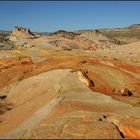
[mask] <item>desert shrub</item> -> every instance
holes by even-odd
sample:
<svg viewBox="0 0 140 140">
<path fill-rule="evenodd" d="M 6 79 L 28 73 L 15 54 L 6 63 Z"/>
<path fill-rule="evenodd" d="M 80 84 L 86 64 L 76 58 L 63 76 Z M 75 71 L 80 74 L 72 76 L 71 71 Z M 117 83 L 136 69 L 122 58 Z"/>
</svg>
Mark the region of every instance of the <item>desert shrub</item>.
<svg viewBox="0 0 140 140">
<path fill-rule="evenodd" d="M 50 34 L 50 36 L 54 35 L 58 35 L 58 34 L 62 36 L 63 37 L 70 39 L 74 39 L 76 36 L 80 35 L 80 34 L 73 32 L 68 32 L 63 30 L 59 30 L 55 32 Z"/>
</svg>

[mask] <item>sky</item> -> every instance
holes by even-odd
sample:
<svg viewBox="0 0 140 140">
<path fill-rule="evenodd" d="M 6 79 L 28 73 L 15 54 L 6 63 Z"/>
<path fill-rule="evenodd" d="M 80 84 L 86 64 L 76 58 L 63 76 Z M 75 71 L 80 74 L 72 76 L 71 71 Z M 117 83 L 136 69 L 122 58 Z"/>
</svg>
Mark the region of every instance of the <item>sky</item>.
<svg viewBox="0 0 140 140">
<path fill-rule="evenodd" d="M 89 2 L 83 1 L 39 1 L 25 1 L 27 2 L 21 1 L 14 1 L 8 2 L 0 1 L 0 30 L 4 30 L 11 31 L 14 27 L 15 26 L 19 26 L 29 28 L 33 31 L 40 32 L 52 32 L 58 30 L 64 30 L 71 31 L 83 29 L 90 29 L 107 28 L 122 27 L 126 27 L 132 24 L 139 24 L 140 22 L 140 1 L 104 1 L 87 1 Z"/>
</svg>

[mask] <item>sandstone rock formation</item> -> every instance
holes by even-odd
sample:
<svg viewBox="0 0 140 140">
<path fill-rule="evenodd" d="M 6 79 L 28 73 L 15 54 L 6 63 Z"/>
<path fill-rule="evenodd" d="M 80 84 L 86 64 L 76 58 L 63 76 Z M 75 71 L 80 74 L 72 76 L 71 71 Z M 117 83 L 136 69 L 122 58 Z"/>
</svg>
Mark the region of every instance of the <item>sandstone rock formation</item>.
<svg viewBox="0 0 140 140">
<path fill-rule="evenodd" d="M 99 48 L 112 47 L 112 46 L 120 44 L 119 41 L 118 41 L 107 36 L 106 36 L 97 30 L 93 31 L 87 31 L 78 33 L 74 32 L 69 32 L 61 30 L 50 34 L 48 35 L 41 35 L 36 33 L 32 33 L 30 30 L 30 29 L 19 27 L 16 26 L 13 30 L 11 35 L 9 36 L 9 40 L 10 40 L 15 43 L 15 46 L 18 47 L 26 48 L 30 48 L 37 45 L 38 47 L 42 47 L 42 46 L 46 47 L 50 47 L 56 49 L 63 49 L 67 50 L 78 49 L 91 50 L 89 51 L 97 50 L 97 48 Z"/>
<path fill-rule="evenodd" d="M 23 80 L 16 84 L 16 86 L 11 86 L 8 93 L 8 99 L 13 103 L 16 108 L 11 110 L 7 115 L 6 121 L 1 122 L 0 131 L 3 136 L 7 134 L 6 138 L 106 138 L 120 138 L 125 137 L 118 132 L 123 130 L 119 129 L 114 124 L 106 118 L 110 117 L 115 118 L 115 116 L 120 114 L 118 120 L 121 124 L 121 120 L 126 114 L 134 116 L 135 114 L 139 115 L 139 108 L 126 104 L 120 102 L 115 100 L 108 96 L 95 92 L 91 91 L 86 85 L 84 86 L 78 78 L 78 75 L 75 73 L 71 73 L 69 69 L 64 70 L 60 69 L 59 70 L 55 70 L 45 73 L 40 74 L 36 76 Z M 78 128 L 72 127 L 76 124 Z M 26 115 L 23 114 L 26 110 Z M 118 126 L 120 128 L 122 127 L 119 124 Z M 44 88 L 44 82 L 46 85 Z M 20 112 L 20 118 L 18 115 Z M 128 135 L 124 133 L 127 137 Z M 10 115 L 13 114 L 13 117 Z M 1 93 L 5 91 L 3 90 Z M 36 104 L 32 103 L 36 102 Z"/>
<path fill-rule="evenodd" d="M 25 28 L 16 26 L 15 27 L 12 32 L 11 37 L 10 35 L 9 39 L 14 42 L 15 41 L 17 41 L 15 40 L 21 38 L 26 39 L 33 39 L 39 37 L 40 37 L 40 35 L 35 33 L 32 33 L 30 30 L 30 29 Z"/>
<path fill-rule="evenodd" d="M 15 28 L 13 30 L 12 35 L 16 37 L 25 38 L 34 38 L 35 37 L 34 34 L 32 34 L 30 30 L 26 28 L 19 27 L 15 26 Z"/>
<path fill-rule="evenodd" d="M 113 45 L 111 41 L 108 37 L 101 35 L 99 31 L 91 32 L 88 31 L 80 34 L 74 34 L 70 32 L 61 31 L 50 35 L 42 35 L 38 38 L 27 30 L 23 28 L 16 27 L 15 31 L 10 36 L 13 40 L 13 44 L 17 46 L 11 50 L 1 50 L 0 53 L 0 138 L 6 138 L 21 139 L 26 138 L 30 139 L 39 138 L 56 138 L 65 139 L 69 138 L 74 139 L 88 139 L 92 138 L 96 139 L 101 138 L 115 139 L 130 138 L 140 138 L 140 127 L 139 123 L 140 113 L 140 73 L 139 42 L 123 45 Z M 101 43 L 100 39 L 106 40 L 108 46 L 110 41 L 113 47 L 107 47 Z"/>
</svg>

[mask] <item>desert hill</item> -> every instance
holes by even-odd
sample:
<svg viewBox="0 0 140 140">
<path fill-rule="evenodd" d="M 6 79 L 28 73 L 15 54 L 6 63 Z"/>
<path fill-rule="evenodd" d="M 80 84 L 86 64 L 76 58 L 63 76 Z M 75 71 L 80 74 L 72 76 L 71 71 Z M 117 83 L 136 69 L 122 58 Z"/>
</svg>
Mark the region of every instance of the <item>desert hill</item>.
<svg viewBox="0 0 140 140">
<path fill-rule="evenodd" d="M 12 43 L 13 47 L 8 49 L 1 48 L 0 53 L 0 138 L 3 139 L 9 138 L 18 139 L 29 138 L 34 139 L 51 138 L 68 139 L 96 139 L 100 138 L 117 139 L 140 138 L 140 55 L 140 41 L 125 44 L 121 41 L 108 36 L 100 30 L 91 30 L 78 32 L 69 32 L 61 30 L 47 35 L 35 33 L 29 29 L 21 27 L 15 27 L 13 31 L 5 36 L 2 35 L 3 39 L 0 43 Z M 115 29 L 121 32 L 127 29 Z M 137 28 L 136 26 L 126 30 L 131 30 Z M 109 29 L 108 34 L 112 31 Z"/>
<path fill-rule="evenodd" d="M 114 28 L 98 29 L 98 31 L 99 31 L 103 34 L 109 37 L 119 41 L 123 43 L 129 43 L 136 42 L 140 40 L 140 24 L 134 24 L 127 27 L 121 28 Z M 86 32 L 97 31 L 95 30 L 81 30 L 79 31 L 76 32 Z"/>
<path fill-rule="evenodd" d="M 134 24 L 132 25 L 131 25 L 127 28 L 134 29 L 137 30 L 135 29 L 140 29 L 140 24 Z"/>
<path fill-rule="evenodd" d="M 113 38 L 124 42 L 129 43 L 140 41 L 140 24 L 133 24 L 135 25 L 131 25 L 125 28 L 121 28 L 107 29 L 100 30 L 100 31 L 109 36 L 113 37 Z"/>
<path fill-rule="evenodd" d="M 69 49 L 67 50 L 75 49 L 94 50 L 98 48 L 114 47 L 112 46 L 117 45 L 123 44 L 123 43 L 119 41 L 105 35 L 99 31 L 98 30 L 85 32 L 78 32 L 80 33 L 73 32 L 69 32 L 62 30 L 57 31 L 53 33 L 51 33 L 47 35 L 41 35 L 36 33 L 36 34 L 32 32 L 28 29 L 21 27 L 15 27 L 8 39 L 16 44 L 16 46 L 25 46 L 24 44 L 29 47 L 31 46 L 38 46 L 40 43 L 44 45 L 42 46 L 52 46 L 53 48 L 64 49 Z M 32 45 L 29 44 L 31 43 Z"/>
</svg>

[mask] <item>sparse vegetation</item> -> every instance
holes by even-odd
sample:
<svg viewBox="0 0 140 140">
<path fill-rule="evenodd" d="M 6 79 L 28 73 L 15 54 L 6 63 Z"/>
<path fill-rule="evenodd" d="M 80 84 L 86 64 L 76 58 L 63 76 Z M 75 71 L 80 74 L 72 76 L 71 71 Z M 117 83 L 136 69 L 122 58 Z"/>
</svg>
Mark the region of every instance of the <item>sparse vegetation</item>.
<svg viewBox="0 0 140 140">
<path fill-rule="evenodd" d="M 55 32 L 50 34 L 50 36 L 54 35 L 58 35 L 58 34 L 62 36 L 63 37 L 70 39 L 73 39 L 77 36 L 81 34 L 73 32 L 68 32 L 63 30 L 59 30 Z"/>
<path fill-rule="evenodd" d="M 58 41 L 56 40 L 52 41 L 50 41 L 47 43 L 54 45 L 56 47 L 58 47 Z"/>
<path fill-rule="evenodd" d="M 100 31 L 106 35 L 113 38 L 125 43 L 129 43 L 139 41 L 140 39 L 140 25 L 136 24 L 136 25 L 129 26 L 128 28 L 118 29 L 101 29 Z"/>
<path fill-rule="evenodd" d="M 7 38 L 9 34 L 7 33 L 5 33 L 1 32 L 0 35 L 0 50 L 4 50 L 2 49 L 6 50 L 14 48 L 14 44 Z"/>
<path fill-rule="evenodd" d="M 0 33 L 0 42 L 3 43 L 7 42 L 8 40 L 6 35 L 1 35 Z"/>
</svg>

